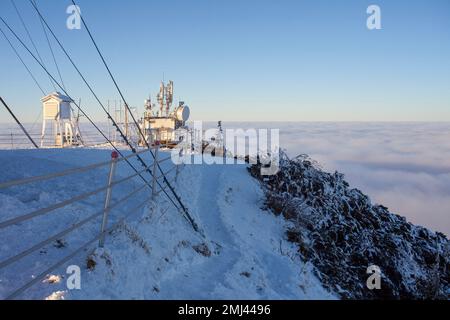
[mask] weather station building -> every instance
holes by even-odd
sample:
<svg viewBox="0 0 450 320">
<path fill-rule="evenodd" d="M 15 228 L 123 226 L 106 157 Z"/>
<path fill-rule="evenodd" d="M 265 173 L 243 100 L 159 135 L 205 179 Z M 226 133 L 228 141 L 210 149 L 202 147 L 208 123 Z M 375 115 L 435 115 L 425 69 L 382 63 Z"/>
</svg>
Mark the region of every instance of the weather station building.
<svg viewBox="0 0 450 320">
<path fill-rule="evenodd" d="M 41 147 L 44 147 L 46 142 L 45 138 L 48 124 L 50 122 L 52 134 L 52 143 L 46 146 L 57 147 L 62 147 L 76 145 L 79 141 L 78 125 L 74 121 L 72 113 L 71 103 L 74 102 L 70 98 L 58 92 L 54 92 L 42 98 L 41 100 L 43 108 L 43 118 L 41 134 Z"/>
<path fill-rule="evenodd" d="M 176 133 L 177 129 L 186 127 L 186 121 L 188 120 L 190 113 L 189 107 L 180 101 L 178 106 L 172 110 L 173 96 L 173 82 L 169 81 L 168 86 L 161 82 L 159 93 L 157 95 L 159 110 L 155 110 L 157 106 L 152 103 L 150 98 L 145 100 L 145 109 L 144 116 L 141 122 L 141 127 L 143 130 L 146 141 L 150 144 L 154 144 L 157 140 L 160 144 L 165 144 L 169 147 L 176 145 L 180 140 Z M 141 146 L 145 144 L 143 141 L 140 141 Z"/>
</svg>

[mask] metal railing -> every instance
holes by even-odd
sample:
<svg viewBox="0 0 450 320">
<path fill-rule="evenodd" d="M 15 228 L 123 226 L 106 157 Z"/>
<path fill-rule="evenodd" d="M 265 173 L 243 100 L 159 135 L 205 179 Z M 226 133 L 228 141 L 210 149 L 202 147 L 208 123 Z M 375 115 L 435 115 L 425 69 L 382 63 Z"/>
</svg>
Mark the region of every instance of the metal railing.
<svg viewBox="0 0 450 320">
<path fill-rule="evenodd" d="M 31 143 L 23 133 L 12 132 L 10 133 L 0 133 L 0 149 L 6 150 L 25 149 L 34 148 L 33 144 Z M 107 141 L 98 134 L 83 134 L 81 137 L 83 141 L 83 146 L 87 147 L 101 145 L 106 143 Z M 56 147 L 55 139 L 48 135 L 43 138 L 44 146 L 49 147 Z M 41 134 L 35 133 L 31 133 L 30 135 L 34 140 L 40 144 L 41 140 Z"/>
<path fill-rule="evenodd" d="M 10 133 L 0 133 L 0 150 L 6 150 L 27 149 L 34 148 L 33 144 L 31 143 L 23 133 L 12 132 Z M 97 134 L 83 133 L 81 137 L 83 142 L 82 145 L 85 147 L 92 147 L 104 145 L 107 145 L 108 143 L 104 138 Z M 43 140 L 45 148 L 57 147 L 57 144 L 55 143 L 55 139 L 47 135 L 46 135 Z M 41 143 L 41 134 L 31 133 L 30 136 L 37 142 Z M 121 143 L 122 141 L 117 137 L 111 137 L 111 140 L 115 143 Z M 169 146 L 161 144 L 160 147 Z"/>
<path fill-rule="evenodd" d="M 35 277 L 31 280 L 9 294 L 5 299 L 15 299 L 36 283 L 44 279 L 48 274 L 68 261 L 98 240 L 98 247 L 103 247 L 105 243 L 105 238 L 107 234 L 115 229 L 127 218 L 135 213 L 161 193 L 168 187 L 156 181 L 175 170 L 176 173 L 170 183 L 176 182 L 180 171 L 180 165 L 173 164 L 173 166 L 164 172 L 161 172 L 162 168 L 157 165 L 170 159 L 170 157 L 158 159 L 160 145 L 155 145 L 154 150 L 155 156 L 154 160 L 141 170 L 118 180 L 114 180 L 117 164 L 127 159 L 133 158 L 150 150 L 147 149 L 119 158 L 117 152 L 112 152 L 110 161 L 101 162 L 77 168 L 73 168 L 59 172 L 9 181 L 0 183 L 0 190 L 32 183 L 46 181 L 57 178 L 90 171 L 109 166 L 108 179 L 108 183 L 104 186 L 80 194 L 63 201 L 55 203 L 49 206 L 0 222 L 0 232 L 4 229 L 38 217 L 52 213 L 59 209 L 70 205 L 105 191 L 105 196 L 103 208 L 78 222 L 20 252 L 13 253 L 8 257 L 0 262 L 0 270 L 12 265 L 55 241 L 69 234 L 73 233 L 97 218 L 102 217 L 99 233 L 92 239 L 67 256 L 57 262 L 40 274 Z M 126 211 L 130 213 L 120 218 L 118 222 L 114 223 L 112 226 L 108 226 L 108 218 L 110 211 L 125 203 L 131 198 L 146 187 L 151 188 L 151 193 L 144 197 L 146 199 L 135 208 Z M 111 204 L 112 192 L 114 187 L 138 176 L 149 169 L 152 169 L 152 183 L 143 183 L 128 194 Z M 157 185 L 161 186 L 158 191 Z"/>
</svg>

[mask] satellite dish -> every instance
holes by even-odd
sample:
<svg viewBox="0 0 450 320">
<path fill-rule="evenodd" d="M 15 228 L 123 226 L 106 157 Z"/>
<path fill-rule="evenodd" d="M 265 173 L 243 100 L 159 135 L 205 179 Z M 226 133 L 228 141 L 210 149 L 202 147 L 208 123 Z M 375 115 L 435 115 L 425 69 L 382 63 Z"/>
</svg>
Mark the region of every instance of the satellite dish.
<svg viewBox="0 0 450 320">
<path fill-rule="evenodd" d="M 179 121 L 187 121 L 189 117 L 190 113 L 189 107 L 184 105 L 178 107 L 175 112 L 176 119 Z"/>
</svg>

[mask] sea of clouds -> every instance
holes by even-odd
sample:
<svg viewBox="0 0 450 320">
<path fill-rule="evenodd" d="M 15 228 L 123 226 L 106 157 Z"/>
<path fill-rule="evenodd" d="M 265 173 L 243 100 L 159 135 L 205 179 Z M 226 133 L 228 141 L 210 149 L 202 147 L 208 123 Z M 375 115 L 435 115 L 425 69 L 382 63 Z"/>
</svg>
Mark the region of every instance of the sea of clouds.
<svg viewBox="0 0 450 320">
<path fill-rule="evenodd" d="M 278 128 L 280 132 L 280 145 L 291 157 L 301 154 L 307 154 L 321 165 L 324 170 L 329 171 L 336 170 L 345 174 L 347 181 L 354 187 L 369 195 L 373 203 L 383 204 L 392 212 L 404 216 L 411 222 L 450 235 L 450 123 L 364 122 L 335 122 L 243 123 L 231 123 L 223 122 L 224 128 Z"/>
<path fill-rule="evenodd" d="M 406 217 L 411 222 L 450 235 L 450 122 L 440 123 L 396 122 L 235 122 L 224 122 L 224 129 L 272 128 L 280 131 L 280 146 L 286 150 L 288 155 L 293 157 L 300 154 L 307 154 L 313 159 L 319 162 L 323 169 L 331 172 L 335 170 L 344 173 L 348 182 L 369 196 L 373 203 L 383 204 L 393 212 Z M 10 148 L 9 132 L 20 130 L 14 125 L 2 125 L 0 132 L 0 147 Z M 87 141 L 102 142 L 103 138 L 91 127 L 84 127 L 83 131 Z M 203 122 L 203 129 L 217 127 L 217 122 Z M 39 126 L 29 130 L 38 136 Z M 104 132 L 114 132 L 105 125 Z M 22 133 L 19 139 L 26 140 Z"/>
</svg>

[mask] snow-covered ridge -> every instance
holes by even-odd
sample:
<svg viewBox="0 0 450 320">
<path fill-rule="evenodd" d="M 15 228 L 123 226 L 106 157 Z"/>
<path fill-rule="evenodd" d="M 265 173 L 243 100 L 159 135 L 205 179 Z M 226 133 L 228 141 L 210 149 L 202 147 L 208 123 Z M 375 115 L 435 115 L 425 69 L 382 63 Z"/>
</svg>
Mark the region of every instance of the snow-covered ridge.
<svg viewBox="0 0 450 320">
<path fill-rule="evenodd" d="M 369 198 L 358 190 L 350 189 L 340 173 L 329 174 L 319 169 L 307 156 L 291 160 L 282 156 L 278 175 L 261 179 L 258 166 L 238 165 L 186 165 L 175 186 L 206 238 L 199 236 L 164 197 L 160 197 L 107 237 L 105 248 L 100 250 L 94 245 L 67 263 L 79 265 L 82 271 L 81 290 L 69 290 L 66 285 L 66 265 L 49 275 L 45 280 L 26 291 L 20 298 L 36 299 L 283 299 L 386 298 L 449 298 L 450 273 L 449 242 L 444 235 L 407 223 L 404 218 L 390 213 L 385 207 L 371 204 Z M 0 222 L 105 184 L 108 172 L 106 168 L 93 174 L 81 174 L 69 180 L 62 179 L 0 190 Z M 109 150 L 79 148 L 68 150 L 30 150 L 0 151 L 2 166 L 0 182 L 58 171 L 103 161 L 109 158 Z M 105 197 L 101 195 L 46 215 L 1 231 L 0 262 L 38 242 L 81 220 L 102 206 Z M 69 254 L 98 231 L 100 221 L 95 221 L 80 230 L 47 246 L 35 254 L 0 271 L 0 299 L 61 258 Z M 382 270 L 382 290 L 371 290 L 366 287 L 367 266 L 377 264 Z M 143 197 L 149 197 L 149 189 L 111 213 L 111 221 L 126 213 Z M 137 181 L 133 180 L 112 192 L 116 200 L 134 188 Z M 128 176 L 130 168 L 118 167 L 118 176 Z"/>
<path fill-rule="evenodd" d="M 343 175 L 337 172 L 333 174 L 324 172 L 310 159 L 304 155 L 290 160 L 285 153 L 281 153 L 280 170 L 277 175 L 265 177 L 259 175 L 261 165 L 255 165 L 250 168 L 251 174 L 262 182 L 266 197 L 266 205 L 277 215 L 281 215 L 293 223 L 293 227 L 287 230 L 286 234 L 290 241 L 297 244 L 299 253 L 305 261 L 309 261 L 313 263 L 323 284 L 344 298 L 397 298 L 428 299 L 433 298 L 450 299 L 450 243 L 444 234 L 408 223 L 405 218 L 389 212 L 387 208 L 381 205 L 373 205 L 368 197 L 358 190 L 350 188 Z M 375 265 L 381 269 L 381 290 L 368 290 L 365 280 L 368 276 L 367 267 Z"/>
<path fill-rule="evenodd" d="M 94 245 L 67 263 L 79 265 L 82 271 L 81 290 L 69 290 L 66 286 L 66 265 L 57 270 L 44 281 L 27 290 L 20 298 L 42 299 L 47 297 L 51 299 L 229 299 L 326 299 L 337 297 L 325 289 L 314 274 L 312 265 L 302 261 L 296 252 L 296 246 L 286 240 L 284 233 L 292 224 L 263 209 L 264 195 L 257 181 L 251 178 L 247 171 L 247 165 L 187 165 L 181 173 L 175 187 L 207 238 L 200 237 L 164 197 L 160 197 L 106 238 L 105 248 L 100 250 Z M 103 171 L 78 175 L 70 180 L 58 179 L 41 184 L 33 184 L 0 190 L 0 222 L 105 184 L 107 177 L 107 167 Z M 42 150 L 0 151 L 0 159 L 4 169 L 0 175 L 0 181 L 4 181 L 53 172 L 103 161 L 109 158 L 109 150 L 83 149 L 66 150 Z M 0 231 L 2 239 L 0 250 L 0 261 L 26 249 L 84 218 L 102 206 L 105 197 L 101 196 L 61 209 L 56 212 Z M 31 279 L 50 265 L 72 252 L 99 231 L 99 220 L 82 229 L 47 246 L 35 254 L 8 267 L 0 270 L 0 298 Z M 111 213 L 112 221 L 129 211 L 141 197 L 149 197 L 149 190 L 145 189 L 135 199 Z M 138 180 L 133 180 L 113 192 L 113 197 L 119 198 L 134 188 Z M 117 171 L 118 177 L 130 175 L 129 169 L 123 165 Z"/>
</svg>

